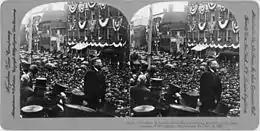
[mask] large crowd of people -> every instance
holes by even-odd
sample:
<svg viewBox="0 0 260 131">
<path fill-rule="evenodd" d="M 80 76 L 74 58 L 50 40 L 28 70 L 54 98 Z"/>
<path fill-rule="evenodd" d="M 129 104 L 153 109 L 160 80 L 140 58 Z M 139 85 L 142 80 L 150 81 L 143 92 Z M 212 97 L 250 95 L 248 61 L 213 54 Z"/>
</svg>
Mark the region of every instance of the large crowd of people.
<svg viewBox="0 0 260 131">
<path fill-rule="evenodd" d="M 162 80 L 160 87 L 162 90 L 161 94 L 165 94 L 170 85 L 176 85 L 181 88 L 182 94 L 196 92 L 200 92 L 202 74 L 206 71 L 207 61 L 204 59 L 194 58 L 190 56 L 184 58 L 177 56 L 177 57 L 165 52 L 153 53 L 152 60 L 152 68 L 148 69 L 147 54 L 143 51 L 139 51 L 135 50 L 130 57 L 130 61 L 121 65 L 106 58 L 100 58 L 103 64 L 101 70 L 105 77 L 106 90 L 104 94 L 105 100 L 104 108 L 108 112 L 120 117 L 131 116 L 132 102 L 130 89 L 133 87 L 140 87 L 146 90 L 155 90 L 148 87 L 154 86 L 150 83 L 152 78 L 157 78 Z M 65 55 L 60 53 L 56 54 L 52 54 L 47 52 L 38 53 L 32 56 L 32 65 L 37 66 L 37 73 L 32 73 L 35 77 L 42 78 L 46 78 L 47 82 L 47 88 L 54 88 L 58 83 L 65 86 L 67 91 L 78 90 L 86 90 L 86 81 L 86 73 L 90 71 L 92 67 L 92 61 L 90 57 L 81 57 L 78 55 L 69 54 Z M 216 59 L 219 64 L 219 68 L 218 73 L 221 80 L 221 88 L 220 103 L 227 105 L 229 109 L 228 116 L 239 116 L 240 100 L 239 94 L 240 90 L 239 86 L 239 66 L 238 62 Z M 28 71 L 24 70 L 26 63 L 24 59 L 27 53 L 21 50 L 21 80 L 27 77 L 22 78 Z M 21 101 L 24 101 L 26 96 L 21 97 Z"/>
<path fill-rule="evenodd" d="M 47 78 L 47 88 L 51 88 L 55 86 L 56 83 L 58 83 L 66 86 L 68 88 L 65 90 L 71 90 L 75 89 L 84 90 L 84 75 L 90 70 L 91 66 L 89 57 L 82 57 L 76 56 L 71 54 L 66 56 L 61 54 L 51 54 L 47 52 L 39 53 L 33 56 L 32 64 L 37 65 L 38 69 L 37 78 Z M 129 114 L 128 104 L 129 106 L 128 93 L 128 68 L 124 68 L 119 70 L 119 66 L 110 63 L 109 59 L 102 59 L 103 63 L 102 71 L 105 73 L 106 79 L 105 79 L 107 86 L 105 95 L 106 105 L 110 113 L 112 113 L 117 116 L 123 117 Z M 21 55 L 26 55 L 26 53 L 22 51 Z M 23 72 L 23 68 L 21 68 L 21 76 Z M 20 65 L 24 65 L 22 60 Z"/>
<path fill-rule="evenodd" d="M 176 59 L 176 57 L 164 52 L 159 53 L 154 53 L 152 62 L 152 66 L 156 67 L 157 71 L 154 75 L 155 78 L 159 78 L 163 80 L 162 84 L 162 88 L 165 89 L 171 84 L 180 86 L 183 93 L 190 93 L 195 91 L 200 92 L 200 80 L 201 76 L 205 70 L 205 66 L 207 64 L 205 59 L 199 59 L 191 57 L 188 57 L 184 59 L 180 58 L 182 57 Z M 221 80 L 222 88 L 222 92 L 220 102 L 228 106 L 230 110 L 228 114 L 230 116 L 239 116 L 240 101 L 239 92 L 240 94 L 239 81 L 239 67 L 238 62 L 224 61 L 226 60 L 216 59 L 219 64 L 219 73 Z M 135 61 L 138 59 L 140 61 L 143 59 L 147 60 L 146 53 L 143 51 L 136 51 L 131 55 L 136 57 L 134 60 Z M 138 57 L 134 55 L 138 54 Z"/>
</svg>

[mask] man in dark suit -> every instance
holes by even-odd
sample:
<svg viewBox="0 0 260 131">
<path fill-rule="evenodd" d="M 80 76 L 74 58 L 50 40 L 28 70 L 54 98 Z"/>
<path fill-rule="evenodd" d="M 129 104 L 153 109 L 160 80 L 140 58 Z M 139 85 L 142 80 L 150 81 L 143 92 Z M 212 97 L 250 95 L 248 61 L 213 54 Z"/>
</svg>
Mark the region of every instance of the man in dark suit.
<svg viewBox="0 0 260 131">
<path fill-rule="evenodd" d="M 219 67 L 219 66 L 216 60 L 212 59 L 209 59 L 207 63 L 207 71 L 202 74 L 200 81 L 200 100 L 201 104 L 200 111 L 202 116 L 208 116 L 209 114 L 209 110 L 212 110 L 216 108 L 216 106 L 220 101 L 222 90 L 221 80 L 217 72 L 217 70 Z"/>
<path fill-rule="evenodd" d="M 102 71 L 102 62 L 100 58 L 96 57 L 95 57 L 91 59 L 91 64 L 92 64 L 90 69 L 86 74 L 84 78 L 84 87 L 85 99 L 87 102 L 89 107 L 96 109 L 100 109 L 104 103 L 105 99 L 106 87 L 105 77 Z"/>
</svg>

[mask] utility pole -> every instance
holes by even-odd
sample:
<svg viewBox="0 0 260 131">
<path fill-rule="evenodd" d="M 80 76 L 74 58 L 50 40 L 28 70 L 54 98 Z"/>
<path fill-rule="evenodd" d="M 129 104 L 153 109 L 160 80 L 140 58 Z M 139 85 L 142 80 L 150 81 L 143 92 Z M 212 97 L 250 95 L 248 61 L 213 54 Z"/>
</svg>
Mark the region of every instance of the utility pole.
<svg viewBox="0 0 260 131">
<path fill-rule="evenodd" d="M 151 3 L 150 10 L 149 25 L 149 31 L 148 40 L 149 38 L 148 45 L 148 68 L 152 67 L 151 66 L 152 56 L 152 48 L 151 50 L 152 44 L 152 31 L 153 23 L 152 19 L 153 13 L 152 15 L 153 11 L 153 8 Z"/>
<path fill-rule="evenodd" d="M 32 39 L 33 41 L 32 36 L 33 28 L 32 24 L 33 26 L 33 15 L 31 15 L 29 25 L 29 43 L 28 50 L 29 56 L 28 61 L 30 65 L 32 62 Z"/>
</svg>

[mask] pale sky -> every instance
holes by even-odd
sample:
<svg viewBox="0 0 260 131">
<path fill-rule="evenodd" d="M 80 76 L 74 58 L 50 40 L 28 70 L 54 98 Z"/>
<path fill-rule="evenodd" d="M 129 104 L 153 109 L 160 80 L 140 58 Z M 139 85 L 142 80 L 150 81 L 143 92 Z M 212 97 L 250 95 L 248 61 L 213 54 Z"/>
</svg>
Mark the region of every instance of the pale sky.
<svg viewBox="0 0 260 131">
<path fill-rule="evenodd" d="M 33 14 L 35 14 L 43 11 L 48 9 L 49 5 L 53 6 L 52 7 L 52 10 L 55 11 L 60 10 L 64 10 L 64 4 L 66 4 L 66 2 L 56 2 L 58 3 L 53 3 L 41 5 L 34 8 L 28 12 L 26 14 L 22 21 L 22 24 L 27 24 L 28 22 L 29 17 Z"/>
<path fill-rule="evenodd" d="M 168 6 L 171 4 L 173 4 L 173 11 L 176 12 L 184 12 L 184 6 L 189 4 L 187 3 L 189 2 L 181 1 L 176 1 L 172 2 L 162 2 L 153 4 L 153 14 L 157 14 L 163 12 L 163 9 L 166 8 L 168 9 Z M 29 17 L 33 14 L 35 14 L 39 12 L 41 12 L 48 9 L 49 5 L 53 6 L 52 7 L 52 10 L 64 10 L 64 4 L 66 4 L 66 2 L 56 2 L 58 3 L 53 3 L 41 5 L 34 8 L 27 13 L 26 14 L 22 21 L 22 24 L 27 24 L 28 22 Z M 135 20 L 134 21 L 134 25 L 138 25 L 142 24 L 143 25 L 147 25 L 150 13 L 149 7 L 151 6 L 147 5 L 139 10 L 137 12 L 134 16 L 131 21 Z"/>
<path fill-rule="evenodd" d="M 152 5 L 153 10 L 153 14 L 157 14 L 163 12 L 163 9 L 165 8 L 169 9 L 168 8 L 171 3 L 173 6 L 173 12 L 184 12 L 184 7 L 189 4 L 188 3 L 187 1 L 176 1 L 172 2 L 164 2 L 156 3 Z M 148 21 L 150 13 L 149 5 L 148 5 L 144 7 L 137 11 L 137 12 L 131 20 L 132 21 L 134 21 L 134 25 L 141 25 L 139 24 L 145 25 L 149 22 Z"/>
</svg>

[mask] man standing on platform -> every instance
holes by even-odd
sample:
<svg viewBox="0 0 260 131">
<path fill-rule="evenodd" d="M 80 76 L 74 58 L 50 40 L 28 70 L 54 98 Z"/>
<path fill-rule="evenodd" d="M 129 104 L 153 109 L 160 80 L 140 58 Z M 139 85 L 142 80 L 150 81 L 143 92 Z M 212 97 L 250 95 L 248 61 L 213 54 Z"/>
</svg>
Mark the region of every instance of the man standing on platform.
<svg viewBox="0 0 260 131">
<path fill-rule="evenodd" d="M 210 116 L 209 111 L 215 109 L 217 105 L 220 101 L 222 90 L 221 80 L 217 72 L 217 70 L 219 67 L 219 66 L 216 60 L 213 59 L 209 59 L 207 63 L 207 71 L 202 74 L 200 81 L 200 100 L 201 104 L 200 111 L 202 116 Z"/>
<path fill-rule="evenodd" d="M 85 100 L 87 101 L 88 105 L 90 108 L 99 109 L 103 106 L 105 99 L 106 88 L 106 84 L 105 77 L 102 71 L 102 62 L 100 58 L 96 57 L 95 57 L 91 59 L 91 68 L 86 74 L 84 78 L 84 86 Z"/>
<path fill-rule="evenodd" d="M 36 75 L 38 71 L 38 67 L 36 65 L 32 65 L 29 67 L 29 71 L 28 73 L 24 73 L 21 77 L 21 82 L 20 80 L 21 84 L 20 93 L 21 104 L 20 104 L 22 108 L 24 106 L 26 101 L 28 98 L 28 97 L 32 95 L 34 91 L 33 84 L 33 79 L 37 78 L 36 77 Z"/>
</svg>

